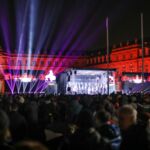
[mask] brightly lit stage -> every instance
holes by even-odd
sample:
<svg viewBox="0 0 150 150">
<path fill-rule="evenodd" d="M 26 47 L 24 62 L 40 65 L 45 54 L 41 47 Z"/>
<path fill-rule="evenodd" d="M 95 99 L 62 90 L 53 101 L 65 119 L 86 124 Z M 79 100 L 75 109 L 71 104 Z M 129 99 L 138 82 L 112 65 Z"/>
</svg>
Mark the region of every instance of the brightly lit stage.
<svg viewBox="0 0 150 150">
<path fill-rule="evenodd" d="M 144 73 L 143 76 L 143 82 L 142 79 L 142 73 L 134 72 L 136 73 L 129 73 L 125 72 L 127 73 L 123 73 L 122 78 L 122 88 L 123 92 L 128 94 L 133 93 L 137 93 L 141 92 L 146 93 L 150 93 L 150 73 Z"/>
<path fill-rule="evenodd" d="M 55 75 L 54 75 L 52 70 L 50 70 L 48 74 L 44 74 L 46 73 L 42 70 L 35 71 L 33 70 L 28 70 L 24 71 L 20 70 L 5 70 L 5 74 L 4 76 L 6 83 L 6 92 L 13 94 L 18 93 L 18 94 L 23 93 L 47 93 L 52 94 L 57 93 L 57 88 L 56 79 Z"/>
<path fill-rule="evenodd" d="M 105 69 L 69 69 L 64 72 L 63 72 L 59 75 L 57 80 L 58 86 L 58 92 L 64 94 L 87 94 L 91 95 L 98 94 L 108 94 L 107 82 L 107 80 L 109 76 L 109 93 L 115 92 L 115 70 L 109 70 L 109 71 Z M 108 76 L 107 75 L 108 72 Z"/>
<path fill-rule="evenodd" d="M 54 75 L 52 70 L 51 69 L 47 75 L 44 71 L 35 71 L 27 70 L 24 72 L 11 70 L 11 73 L 7 71 L 5 71 L 5 80 L 7 84 L 6 91 L 12 93 L 12 94 L 17 93 L 33 93 L 60 94 L 73 94 L 71 95 L 78 94 L 87 94 L 91 95 L 98 94 L 108 94 L 107 82 L 107 80 L 109 76 L 109 93 L 115 92 L 115 70 L 111 70 L 93 69 L 68 69 L 65 71 L 60 73 L 57 77 Z M 108 72 L 108 76 L 107 75 Z"/>
</svg>

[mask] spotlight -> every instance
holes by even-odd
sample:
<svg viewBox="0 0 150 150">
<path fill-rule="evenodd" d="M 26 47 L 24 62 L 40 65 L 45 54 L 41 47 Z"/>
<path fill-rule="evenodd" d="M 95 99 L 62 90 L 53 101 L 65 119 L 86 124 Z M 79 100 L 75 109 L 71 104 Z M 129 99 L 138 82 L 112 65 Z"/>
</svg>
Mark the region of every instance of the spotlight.
<svg viewBox="0 0 150 150">
<path fill-rule="evenodd" d="M 52 70 L 51 70 L 48 72 L 50 73 L 45 76 L 45 81 L 51 81 L 51 82 L 56 80 L 56 76 L 54 75 Z"/>
</svg>

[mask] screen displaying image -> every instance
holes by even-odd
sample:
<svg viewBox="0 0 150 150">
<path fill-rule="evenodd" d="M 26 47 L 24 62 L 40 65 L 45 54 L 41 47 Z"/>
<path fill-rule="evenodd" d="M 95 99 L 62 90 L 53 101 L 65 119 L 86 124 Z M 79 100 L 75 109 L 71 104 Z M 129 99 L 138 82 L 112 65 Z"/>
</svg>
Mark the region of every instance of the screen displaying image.
<svg viewBox="0 0 150 150">
<path fill-rule="evenodd" d="M 109 76 L 109 93 L 115 92 L 115 76 L 114 71 L 100 70 L 71 70 L 69 75 L 69 79 L 66 84 L 66 93 L 69 94 L 88 94 L 92 95 L 97 94 L 107 94 L 107 80 Z M 107 73 L 109 74 L 107 77 Z"/>
</svg>

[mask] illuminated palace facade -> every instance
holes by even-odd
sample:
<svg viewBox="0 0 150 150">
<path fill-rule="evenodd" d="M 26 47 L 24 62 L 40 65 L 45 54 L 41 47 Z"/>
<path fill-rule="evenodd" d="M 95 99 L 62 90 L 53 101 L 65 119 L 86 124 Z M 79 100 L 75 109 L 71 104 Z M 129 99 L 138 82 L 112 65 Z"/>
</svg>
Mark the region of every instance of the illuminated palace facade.
<svg viewBox="0 0 150 150">
<path fill-rule="evenodd" d="M 121 42 L 119 46 L 114 45 L 110 50 L 109 57 L 110 58 L 107 57 L 106 50 L 103 50 L 91 53 L 90 54 L 87 59 L 86 62 L 88 68 L 112 68 L 116 69 L 116 89 L 117 91 L 121 91 L 122 89 L 122 82 L 125 78 L 122 76 L 125 74 L 141 74 L 142 72 L 142 50 L 140 41 L 136 40 L 132 42 L 122 43 Z M 149 74 L 150 72 L 150 42 L 144 42 L 144 62 L 144 74 Z M 148 78 L 148 81 L 150 81 L 150 78 Z M 108 62 L 107 64 L 108 60 L 109 58 L 109 64 Z M 127 77 L 126 80 L 129 80 Z"/>
<path fill-rule="evenodd" d="M 7 83 L 12 84 L 12 83 L 15 78 L 20 78 L 15 74 L 19 74 L 19 76 L 26 77 L 31 77 L 32 79 L 35 77 L 34 75 L 38 76 L 38 79 L 43 80 L 44 80 L 46 74 L 47 75 L 51 69 L 56 76 L 59 72 L 61 72 L 71 67 L 75 68 L 75 67 L 79 68 L 85 66 L 86 61 L 86 57 L 78 56 L 55 56 L 43 54 L 39 55 L 31 55 L 29 59 L 29 56 L 26 54 L 9 54 L 3 51 L 1 47 L 0 49 L 0 93 L 4 93 L 5 92 L 6 86 Z M 8 81 L 10 82 L 5 82 Z"/>
<path fill-rule="evenodd" d="M 123 72 L 142 72 L 142 50 L 140 42 L 139 44 L 135 39 L 135 42 L 130 43 L 128 42 L 124 44 L 121 43 L 120 46 L 112 46 L 114 47 L 110 50 L 109 61 L 109 65 L 107 64 L 108 58 L 105 51 L 105 54 L 101 54 L 99 50 L 99 52 L 91 53 L 89 57 L 87 59 L 87 65 L 88 67 L 97 68 L 112 68 L 116 69 L 118 75 L 121 76 Z M 150 42 L 145 42 L 144 45 L 144 72 L 150 72 Z"/>
<path fill-rule="evenodd" d="M 20 54 L 11 54 L 5 53 L 1 48 L 0 51 L 0 72 L 1 70 L 0 79 L 0 92 L 4 93 L 5 89 L 5 84 L 6 84 L 5 80 L 9 78 L 13 79 L 12 75 L 10 74 L 15 70 L 23 70 L 25 73 L 28 69 L 32 72 L 31 70 L 38 71 L 43 71 L 45 75 L 50 71 L 48 70 L 53 70 L 54 74 L 57 74 L 69 68 L 97 68 L 105 69 L 107 68 L 116 69 L 116 81 L 117 89 L 120 90 L 121 88 L 120 86 L 122 74 L 126 72 L 134 73 L 138 72 L 142 72 L 142 52 L 141 45 L 136 39 L 133 43 L 128 42 L 124 44 L 120 44 L 119 46 L 114 46 L 110 49 L 110 53 L 109 58 L 107 57 L 106 52 L 106 50 L 101 50 L 94 52 L 92 52 L 92 51 L 87 54 L 78 56 L 64 56 L 40 55 L 31 55 L 30 59 L 30 63 L 29 65 L 28 59 L 28 55 L 26 54 L 18 55 Z M 144 72 L 146 73 L 150 73 L 150 43 L 148 42 L 144 42 Z M 108 58 L 109 59 L 109 64 L 107 64 L 107 63 Z M 42 75 L 39 77 L 42 78 Z"/>
</svg>

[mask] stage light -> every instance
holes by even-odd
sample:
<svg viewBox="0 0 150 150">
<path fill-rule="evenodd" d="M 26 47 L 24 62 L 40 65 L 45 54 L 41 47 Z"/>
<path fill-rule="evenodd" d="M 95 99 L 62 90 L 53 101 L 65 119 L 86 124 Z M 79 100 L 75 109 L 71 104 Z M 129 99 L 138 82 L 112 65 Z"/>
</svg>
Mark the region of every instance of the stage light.
<svg viewBox="0 0 150 150">
<path fill-rule="evenodd" d="M 24 73 L 20 78 L 19 76 L 19 80 L 22 82 L 27 82 L 25 83 L 30 82 L 31 82 L 33 78 L 33 77 L 27 75 L 27 73 Z"/>
<path fill-rule="evenodd" d="M 133 82 L 139 84 L 137 83 L 142 83 L 142 78 L 139 78 L 139 76 L 137 74 L 135 79 L 133 79 Z"/>
<path fill-rule="evenodd" d="M 51 82 L 56 80 L 56 76 L 54 75 L 52 70 L 51 70 L 48 72 L 50 73 L 45 76 L 45 81 L 51 81 Z"/>
<path fill-rule="evenodd" d="M 21 83 L 22 82 L 26 82 L 27 83 L 32 81 L 32 79 L 27 77 L 22 77 L 24 78 L 20 78 Z"/>
</svg>

